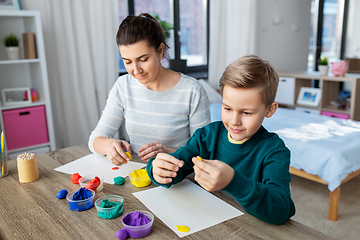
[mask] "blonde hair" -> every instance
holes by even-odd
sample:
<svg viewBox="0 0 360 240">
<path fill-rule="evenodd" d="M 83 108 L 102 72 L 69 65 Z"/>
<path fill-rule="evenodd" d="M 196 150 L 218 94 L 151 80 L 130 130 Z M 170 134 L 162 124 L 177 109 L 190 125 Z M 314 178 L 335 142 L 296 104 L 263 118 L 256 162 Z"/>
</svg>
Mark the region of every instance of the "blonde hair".
<svg viewBox="0 0 360 240">
<path fill-rule="evenodd" d="M 278 86 L 279 80 L 278 74 L 275 68 L 268 62 L 263 60 L 259 57 L 255 55 L 247 55 L 236 60 L 227 66 L 220 80 L 219 85 L 222 91 L 225 85 L 230 86 L 234 88 L 257 88 L 262 95 L 262 100 L 266 107 L 270 106 L 275 100 L 277 90 Z"/>
</svg>

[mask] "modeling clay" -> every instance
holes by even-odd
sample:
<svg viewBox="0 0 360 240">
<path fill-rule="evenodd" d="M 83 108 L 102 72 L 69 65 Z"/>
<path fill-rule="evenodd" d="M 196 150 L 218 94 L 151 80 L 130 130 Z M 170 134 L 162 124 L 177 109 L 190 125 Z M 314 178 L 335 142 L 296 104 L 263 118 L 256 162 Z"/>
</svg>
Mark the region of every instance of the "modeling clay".
<svg viewBox="0 0 360 240">
<path fill-rule="evenodd" d="M 114 183 L 117 185 L 121 185 L 124 184 L 125 180 L 126 179 L 120 176 L 119 177 L 115 177 L 114 179 Z"/>
<path fill-rule="evenodd" d="M 123 218 L 123 222 L 127 225 L 134 226 L 140 226 L 145 225 L 151 222 L 151 220 L 144 214 L 140 212 L 136 211 L 128 214 Z"/>
<path fill-rule="evenodd" d="M 118 170 L 120 168 L 118 167 L 113 167 L 112 170 Z"/>
<path fill-rule="evenodd" d="M 100 207 L 101 208 L 114 208 L 103 211 L 98 211 L 98 216 L 104 219 L 110 219 L 115 218 L 121 215 L 123 211 L 123 209 L 119 202 L 113 202 L 106 199 L 105 199 L 101 202 Z"/>
<path fill-rule="evenodd" d="M 121 229 L 117 231 L 116 236 L 118 239 L 123 240 L 127 239 L 128 237 L 128 233 L 125 229 Z"/>
<path fill-rule="evenodd" d="M 68 192 L 66 189 L 63 189 L 59 191 L 56 196 L 58 199 L 63 199 L 67 196 Z"/>
<path fill-rule="evenodd" d="M 85 188 L 94 190 L 95 192 L 97 188 L 100 184 L 100 178 L 96 176 L 96 177 L 89 182 L 85 185 Z"/>
<path fill-rule="evenodd" d="M 180 226 L 176 225 L 177 230 L 176 228 L 176 230 L 181 232 L 185 232 L 185 233 L 189 232 L 190 228 L 186 226 L 182 225 Z"/>
<path fill-rule="evenodd" d="M 152 182 L 147 174 L 146 169 L 136 169 L 138 170 L 134 170 L 132 173 L 128 174 L 132 177 L 130 179 L 131 183 L 137 187 L 143 187 L 147 186 Z"/>
<path fill-rule="evenodd" d="M 72 200 L 82 200 L 92 197 L 92 192 L 89 190 L 85 188 L 81 188 L 76 192 L 74 194 Z"/>
<path fill-rule="evenodd" d="M 76 184 L 80 183 L 78 182 L 79 180 L 82 176 L 79 175 L 79 173 L 74 173 L 71 177 L 71 179 L 72 183 Z"/>
<path fill-rule="evenodd" d="M 129 158 L 130 161 L 132 159 L 132 155 L 128 152 L 125 152 L 125 153 Z"/>
<path fill-rule="evenodd" d="M 201 161 L 203 160 L 199 157 L 196 158 L 200 161 Z"/>
</svg>

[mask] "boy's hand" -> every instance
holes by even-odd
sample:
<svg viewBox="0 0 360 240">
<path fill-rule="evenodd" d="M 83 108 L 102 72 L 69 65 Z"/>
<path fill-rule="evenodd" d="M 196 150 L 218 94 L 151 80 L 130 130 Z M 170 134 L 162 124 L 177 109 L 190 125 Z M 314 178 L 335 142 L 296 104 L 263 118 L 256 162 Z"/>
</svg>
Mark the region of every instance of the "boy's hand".
<svg viewBox="0 0 360 240">
<path fill-rule="evenodd" d="M 168 154 L 163 153 L 159 153 L 156 157 L 152 163 L 153 168 L 152 169 L 152 173 L 154 178 L 158 183 L 162 184 L 166 184 L 172 182 L 172 178 L 176 177 L 178 169 L 184 165 L 184 162 Z"/>
<path fill-rule="evenodd" d="M 221 161 L 217 160 L 209 160 L 201 159 L 201 161 L 197 158 L 194 157 L 192 160 L 195 165 L 194 167 L 195 177 L 194 179 L 206 190 L 210 192 L 220 190 L 227 186 L 233 178 L 234 174 L 234 169 L 225 163 Z"/>
<path fill-rule="evenodd" d="M 156 141 L 147 144 L 143 146 L 138 149 L 138 155 L 143 161 L 148 162 L 151 158 L 156 156 L 158 153 L 162 153 L 166 152 L 164 147 L 163 146 L 163 145 Z"/>
<path fill-rule="evenodd" d="M 120 166 L 127 163 L 129 160 L 129 156 L 125 153 L 123 149 L 125 148 L 127 152 L 131 153 L 131 147 L 129 143 L 125 141 L 121 140 L 118 140 L 111 142 L 107 145 L 106 150 L 106 156 L 110 161 L 112 163 Z"/>
</svg>

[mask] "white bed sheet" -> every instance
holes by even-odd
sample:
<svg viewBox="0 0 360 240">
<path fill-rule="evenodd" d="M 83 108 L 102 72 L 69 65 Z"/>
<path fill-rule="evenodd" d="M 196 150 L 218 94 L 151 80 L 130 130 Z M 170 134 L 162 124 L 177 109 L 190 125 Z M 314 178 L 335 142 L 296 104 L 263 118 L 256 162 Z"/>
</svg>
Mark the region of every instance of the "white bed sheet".
<svg viewBox="0 0 360 240">
<path fill-rule="evenodd" d="M 301 169 L 308 173 L 317 175 L 327 182 L 329 191 L 334 191 L 348 175 L 350 173 L 360 169 L 360 122 L 333 118 L 321 115 L 311 114 L 306 113 L 289 109 L 279 108 L 271 118 L 265 118 L 263 125 L 268 131 L 277 133 L 284 141 L 286 145 L 291 151 L 291 166 L 297 169 Z M 210 106 L 212 121 L 216 121 L 221 120 L 221 104 L 212 104 Z"/>
</svg>

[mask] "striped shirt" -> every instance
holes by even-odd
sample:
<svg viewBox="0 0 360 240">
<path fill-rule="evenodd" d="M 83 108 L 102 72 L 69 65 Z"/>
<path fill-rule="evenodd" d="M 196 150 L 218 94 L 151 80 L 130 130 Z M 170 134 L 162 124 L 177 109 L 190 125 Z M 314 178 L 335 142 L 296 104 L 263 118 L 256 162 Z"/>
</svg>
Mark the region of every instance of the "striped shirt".
<svg viewBox="0 0 360 240">
<path fill-rule="evenodd" d="M 93 142 L 96 137 L 102 136 L 108 138 L 113 138 L 115 134 L 123 123 L 129 137 L 132 151 L 136 152 L 141 147 L 150 142 L 157 141 L 167 148 L 178 148 L 186 143 L 195 130 L 210 123 L 210 118 L 209 101 L 205 90 L 197 80 L 188 76 L 182 74 L 178 83 L 173 87 L 165 91 L 154 91 L 147 88 L 136 79 L 128 74 L 118 78 L 111 90 L 101 117 L 96 127 L 90 135 L 88 144 L 90 149 L 94 154 Z"/>
</svg>

